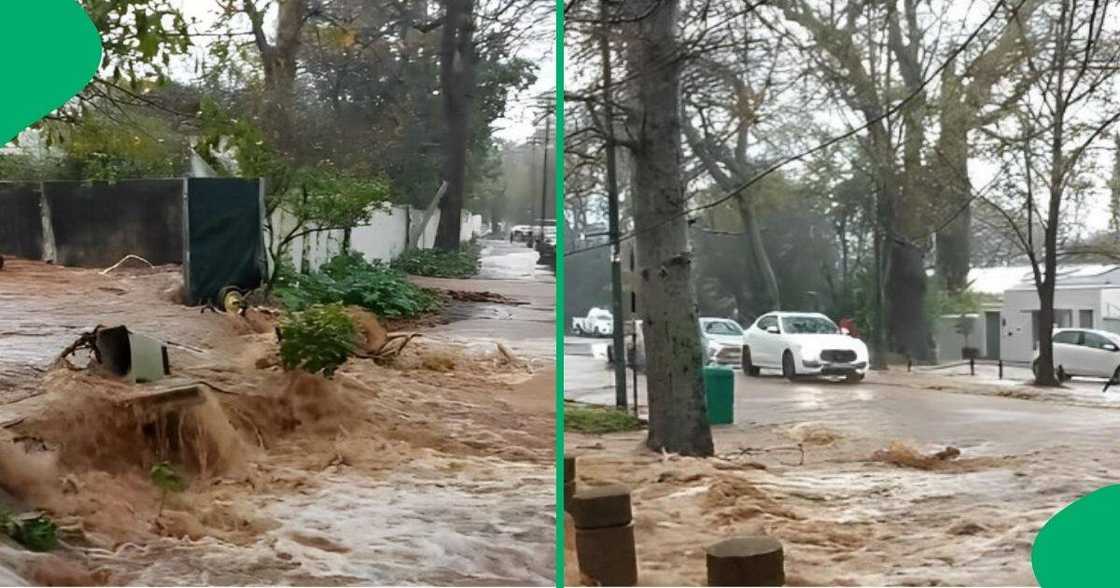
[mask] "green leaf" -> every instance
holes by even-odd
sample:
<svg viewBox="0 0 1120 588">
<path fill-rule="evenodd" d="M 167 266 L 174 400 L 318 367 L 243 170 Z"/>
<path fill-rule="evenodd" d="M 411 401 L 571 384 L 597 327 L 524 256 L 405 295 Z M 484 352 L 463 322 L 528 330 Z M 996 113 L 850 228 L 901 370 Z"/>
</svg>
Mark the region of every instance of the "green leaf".
<svg viewBox="0 0 1120 588">
<path fill-rule="evenodd" d="M 182 492 L 186 487 L 185 479 L 168 462 L 163 462 L 153 466 L 150 471 L 150 478 L 157 487 L 166 492 Z"/>
<path fill-rule="evenodd" d="M 57 527 L 54 522 L 45 516 L 39 516 L 35 518 L 9 523 L 9 534 L 17 542 L 33 551 L 44 552 L 54 549 L 57 545 Z"/>
</svg>

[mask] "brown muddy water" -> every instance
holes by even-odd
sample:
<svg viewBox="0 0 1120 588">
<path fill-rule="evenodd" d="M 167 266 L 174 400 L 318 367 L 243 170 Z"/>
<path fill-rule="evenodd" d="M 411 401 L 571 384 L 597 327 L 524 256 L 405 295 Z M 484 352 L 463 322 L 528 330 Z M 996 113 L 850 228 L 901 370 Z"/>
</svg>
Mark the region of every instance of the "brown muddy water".
<svg viewBox="0 0 1120 588">
<path fill-rule="evenodd" d="M 1029 559 L 1034 536 L 1052 515 L 1078 497 L 1116 481 L 1113 458 L 1061 440 L 1044 449 L 1004 454 L 995 443 L 966 446 L 957 457 L 944 446 L 902 439 L 882 439 L 858 430 L 806 422 L 791 424 L 724 428 L 716 433 L 717 457 L 706 460 L 654 454 L 642 448 L 643 433 L 596 436 L 566 434 L 567 452 L 579 455 L 577 469 L 580 484 L 590 485 L 618 482 L 631 486 L 641 585 L 705 585 L 705 546 L 740 534 L 766 534 L 778 538 L 784 545 L 789 586 L 1036 586 Z M 566 545 L 567 584 L 582 583 L 570 537 Z M 797 442 L 806 450 L 802 464 Z M 567 520 L 568 536 L 574 531 Z"/>
<path fill-rule="evenodd" d="M 171 302 L 178 270 L 112 275 L 12 260 L 0 275 L 0 423 L 24 419 L 1 432 L 0 470 L 15 468 L 29 475 L 2 480 L 13 506 L 44 511 L 60 524 L 63 548 L 48 556 L 0 548 L 0 572 L 19 574 L 26 582 L 125 585 L 374 584 L 551 585 L 555 552 L 551 365 L 523 348 L 525 360 L 512 362 L 496 350 L 492 339 L 473 340 L 470 333 L 429 328 L 391 366 L 352 361 L 331 381 L 281 372 L 268 317 L 239 318 L 181 307 Z M 97 324 L 121 325 L 168 340 L 174 378 L 205 381 L 222 391 L 207 391 L 205 404 L 145 426 L 119 404 L 143 390 L 90 373 L 50 366 L 60 349 Z M 151 465 L 166 460 L 175 463 L 189 483 L 186 491 L 163 497 L 147 478 Z"/>
</svg>

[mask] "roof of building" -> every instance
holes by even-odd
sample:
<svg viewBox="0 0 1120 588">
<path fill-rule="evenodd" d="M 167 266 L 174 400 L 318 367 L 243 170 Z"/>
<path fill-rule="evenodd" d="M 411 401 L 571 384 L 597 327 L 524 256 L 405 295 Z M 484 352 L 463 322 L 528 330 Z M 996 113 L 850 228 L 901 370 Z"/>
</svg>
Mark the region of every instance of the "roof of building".
<svg viewBox="0 0 1120 588">
<path fill-rule="evenodd" d="M 983 293 L 1001 295 L 1007 290 L 1028 288 L 1033 289 L 1033 272 L 1031 266 L 1025 265 L 981 268 L 971 268 L 968 277 L 972 291 Z M 1120 265 L 1110 264 L 1075 264 L 1058 267 L 1058 287 L 1106 285 L 1120 285 Z"/>
</svg>

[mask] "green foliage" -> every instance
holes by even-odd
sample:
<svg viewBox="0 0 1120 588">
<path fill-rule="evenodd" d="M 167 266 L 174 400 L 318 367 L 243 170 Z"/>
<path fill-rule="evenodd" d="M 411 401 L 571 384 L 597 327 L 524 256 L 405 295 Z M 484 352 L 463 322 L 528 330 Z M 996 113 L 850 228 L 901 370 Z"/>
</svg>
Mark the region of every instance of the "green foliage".
<svg viewBox="0 0 1120 588">
<path fill-rule="evenodd" d="M 940 280 L 929 280 L 927 294 L 925 300 L 925 311 L 927 318 L 932 321 L 946 315 L 960 315 L 976 313 L 980 311 L 985 303 L 998 302 L 998 297 L 978 292 L 968 289 L 956 293 L 947 291 Z"/>
<path fill-rule="evenodd" d="M 126 124 L 117 123 L 97 114 L 88 113 L 67 129 L 58 143 L 65 153 L 64 163 L 69 172 L 67 176 L 77 179 L 113 182 L 122 179 L 152 177 L 174 177 L 182 173 L 186 164 L 185 154 L 187 143 L 183 136 L 172 131 L 164 120 L 132 112 Z"/>
<path fill-rule="evenodd" d="M 153 483 L 164 492 L 181 492 L 186 489 L 186 484 L 185 480 L 182 476 L 172 465 L 167 462 L 162 462 L 153 466 L 150 471 L 150 478 Z"/>
<path fill-rule="evenodd" d="M 186 489 L 186 481 L 178 471 L 168 462 L 162 462 L 153 466 L 149 473 L 151 481 L 161 490 L 161 494 L 157 518 L 161 515 L 166 497 L 169 492 L 181 492 Z"/>
<path fill-rule="evenodd" d="M 410 318 L 436 311 L 441 307 L 441 300 L 435 293 L 410 283 L 404 273 L 378 262 L 368 262 L 358 253 L 337 256 L 322 267 L 320 271 L 309 274 L 297 274 L 289 271 L 283 272 L 277 280 L 275 294 L 288 309 L 301 310 L 315 304 L 327 304 L 338 303 L 363 307 L 380 316 L 392 318 Z"/>
<path fill-rule="evenodd" d="M 624 410 L 604 407 L 576 406 L 565 404 L 565 430 L 591 434 L 600 434 L 640 430 L 644 424 L 636 417 Z"/>
<path fill-rule="evenodd" d="M 213 99 L 207 98 L 202 101 L 199 113 L 200 137 L 195 146 L 196 152 L 222 175 L 241 175 L 247 177 L 263 177 L 268 179 L 268 187 L 270 194 L 286 192 L 290 188 L 293 178 L 291 167 L 273 146 L 266 142 L 264 133 L 251 119 L 234 117 Z M 219 155 L 230 151 L 237 162 L 235 171 Z"/>
<path fill-rule="evenodd" d="M 18 520 L 9 512 L 3 510 L 0 514 L 0 528 L 15 541 L 32 551 L 45 552 L 54 549 L 57 545 L 57 525 L 47 517 L 41 515 L 34 518 Z"/>
<path fill-rule="evenodd" d="M 445 278 L 468 278 L 478 274 L 480 264 L 481 246 L 473 240 L 458 251 L 448 251 L 436 249 L 412 249 L 405 252 L 392 262 L 392 267 L 412 275 Z"/>
<path fill-rule="evenodd" d="M 284 209 L 300 219 L 322 227 L 337 228 L 350 228 L 369 221 L 378 205 L 388 202 L 391 191 L 388 182 L 379 177 L 371 178 L 356 176 L 336 168 L 328 162 L 323 162 L 318 166 L 300 171 L 297 177 L 302 191 L 285 199 Z"/>
<path fill-rule="evenodd" d="M 164 79 L 172 58 L 185 52 L 191 47 L 191 36 L 186 20 L 174 3 L 169 0 L 80 0 L 101 35 L 104 57 L 102 64 L 104 69 L 113 68 L 106 77 L 116 84 L 126 77 L 134 89 L 139 81 L 145 78 Z"/>
<path fill-rule="evenodd" d="M 0 154 L 0 180 L 11 181 L 31 181 L 35 182 L 56 179 L 64 179 L 66 175 L 63 169 L 61 159 L 57 157 L 32 155 L 20 153 Z"/>
<path fill-rule="evenodd" d="M 369 221 L 378 206 L 388 202 L 392 195 L 390 183 L 382 177 L 358 174 L 339 167 L 329 159 L 320 160 L 313 165 L 299 166 L 279 151 L 268 139 L 263 129 L 250 118 L 235 117 L 211 98 L 202 101 L 200 116 L 202 132 L 195 148 L 199 155 L 222 174 L 265 178 L 267 187 L 266 206 L 270 231 L 270 252 L 274 259 L 286 258 L 286 252 L 295 238 L 320 230 L 348 229 Z M 281 210 L 293 220 L 291 226 L 279 227 L 272 226 L 272 212 Z M 228 161 L 227 156 L 233 156 L 235 166 Z"/>
<path fill-rule="evenodd" d="M 316 304 L 298 312 L 291 313 L 283 320 L 280 328 L 281 334 L 280 356 L 286 370 L 301 369 L 311 373 L 322 373 L 329 378 L 356 350 L 357 330 L 353 321 L 339 304 L 320 305 Z"/>
</svg>

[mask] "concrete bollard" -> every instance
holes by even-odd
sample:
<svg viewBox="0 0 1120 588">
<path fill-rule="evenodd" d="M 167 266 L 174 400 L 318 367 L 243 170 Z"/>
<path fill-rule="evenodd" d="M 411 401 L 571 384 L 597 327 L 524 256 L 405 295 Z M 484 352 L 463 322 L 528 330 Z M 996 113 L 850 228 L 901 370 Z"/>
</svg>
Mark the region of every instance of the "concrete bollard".
<svg viewBox="0 0 1120 588">
<path fill-rule="evenodd" d="M 785 582 L 783 549 L 779 540 L 766 536 L 742 536 L 725 540 L 709 546 L 706 551 L 708 586 L 784 586 Z"/>
<path fill-rule="evenodd" d="M 637 582 L 637 564 L 629 487 L 619 485 L 609 485 L 583 489 L 574 495 L 568 508 L 574 520 L 577 557 L 581 575 L 594 580 L 596 586 L 634 586 Z"/>
<path fill-rule="evenodd" d="M 564 511 L 568 510 L 571 500 L 575 493 L 576 489 L 576 460 L 575 456 L 564 455 L 563 471 L 564 493 L 563 499 L 564 503 Z"/>
</svg>

